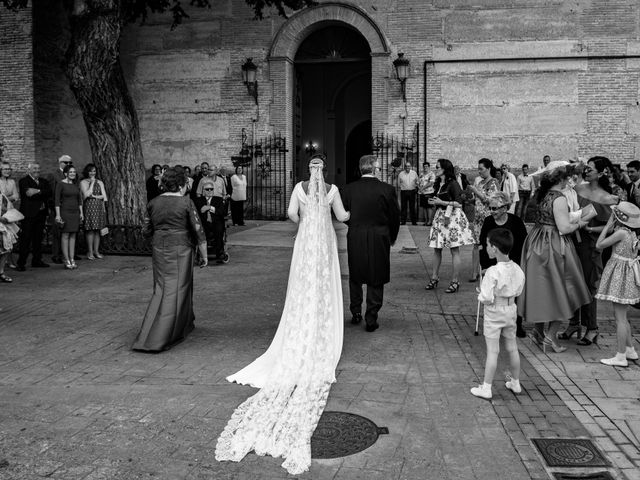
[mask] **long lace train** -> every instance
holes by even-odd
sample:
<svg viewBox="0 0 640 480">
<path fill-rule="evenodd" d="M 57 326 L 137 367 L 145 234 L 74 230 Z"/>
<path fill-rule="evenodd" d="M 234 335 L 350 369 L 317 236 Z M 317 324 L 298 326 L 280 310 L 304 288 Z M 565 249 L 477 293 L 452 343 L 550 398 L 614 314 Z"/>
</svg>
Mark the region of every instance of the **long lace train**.
<svg viewBox="0 0 640 480">
<path fill-rule="evenodd" d="M 268 350 L 252 363 L 227 379 L 261 388 L 258 392 L 237 407 L 217 442 L 215 456 L 217 460 L 239 461 L 253 449 L 257 454 L 284 458 L 283 466 L 290 474 L 299 474 L 309 469 L 311 461 L 310 440 L 326 404 L 331 385 L 335 380 L 335 369 L 341 354 L 343 336 L 342 293 L 335 232 L 331 223 L 330 204 L 334 203 L 334 211 L 340 219 L 348 217 L 342 206 L 337 189 L 333 186 L 329 195 L 325 190 L 321 169 L 312 169 L 308 193 L 298 184 L 293 192 L 289 212 L 293 219 L 300 211 L 300 223 L 292 257 L 286 299 L 278 329 Z"/>
</svg>

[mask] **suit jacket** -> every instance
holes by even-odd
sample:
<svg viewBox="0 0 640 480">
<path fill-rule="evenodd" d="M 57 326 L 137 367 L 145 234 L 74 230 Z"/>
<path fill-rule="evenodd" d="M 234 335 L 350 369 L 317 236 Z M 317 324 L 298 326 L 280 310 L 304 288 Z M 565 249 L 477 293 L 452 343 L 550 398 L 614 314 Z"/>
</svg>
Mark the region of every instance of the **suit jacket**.
<svg viewBox="0 0 640 480">
<path fill-rule="evenodd" d="M 214 206 L 216 210 L 214 214 L 212 214 L 212 219 L 213 221 L 216 217 L 220 218 L 220 217 L 224 218 L 225 210 L 224 200 L 221 197 L 215 196 L 211 198 L 210 205 Z M 207 204 L 207 199 L 203 196 L 199 196 L 201 197 L 196 197 L 193 201 L 203 224 L 203 225 L 207 225 L 207 223 L 212 223 L 207 221 L 207 213 L 200 212 L 202 207 Z"/>
<path fill-rule="evenodd" d="M 46 215 L 48 206 L 52 198 L 52 191 L 49 182 L 43 178 L 38 178 L 37 182 L 29 175 L 25 176 L 18 181 L 20 196 L 20 210 L 26 218 L 33 218 L 41 214 Z M 41 192 L 30 197 L 25 194 L 29 188 L 38 188 Z"/>
<path fill-rule="evenodd" d="M 394 187 L 373 177 L 363 177 L 345 186 L 343 198 L 345 209 L 350 212 L 350 220 L 346 223 L 349 227 L 347 235 L 347 241 L 349 272 L 350 279 L 358 283 L 377 286 L 390 282 L 390 246 L 396 241 L 400 224 L 400 217 L 396 191 Z"/>
</svg>

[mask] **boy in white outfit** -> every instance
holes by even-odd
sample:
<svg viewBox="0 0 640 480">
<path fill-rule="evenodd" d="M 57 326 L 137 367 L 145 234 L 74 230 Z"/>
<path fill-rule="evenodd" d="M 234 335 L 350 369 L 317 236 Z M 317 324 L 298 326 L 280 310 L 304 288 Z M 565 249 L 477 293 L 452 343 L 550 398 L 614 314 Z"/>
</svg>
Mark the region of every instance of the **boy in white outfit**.
<svg viewBox="0 0 640 480">
<path fill-rule="evenodd" d="M 513 245 L 513 235 L 508 229 L 498 228 L 488 232 L 486 249 L 488 256 L 497 260 L 497 264 L 488 268 L 480 286 L 478 300 L 484 304 L 484 326 L 483 333 L 486 341 L 487 355 L 485 366 L 484 383 L 470 390 L 473 395 L 487 399 L 492 399 L 492 383 L 497 366 L 498 355 L 500 350 L 500 336 L 505 338 L 505 348 L 509 354 L 512 377 L 506 382 L 506 387 L 515 393 L 521 393 L 521 388 L 519 380 L 520 368 L 519 354 L 516 341 L 516 326 L 517 310 L 514 299 L 523 291 L 525 280 L 525 275 L 519 266 L 509 259 L 508 255 Z"/>
</svg>

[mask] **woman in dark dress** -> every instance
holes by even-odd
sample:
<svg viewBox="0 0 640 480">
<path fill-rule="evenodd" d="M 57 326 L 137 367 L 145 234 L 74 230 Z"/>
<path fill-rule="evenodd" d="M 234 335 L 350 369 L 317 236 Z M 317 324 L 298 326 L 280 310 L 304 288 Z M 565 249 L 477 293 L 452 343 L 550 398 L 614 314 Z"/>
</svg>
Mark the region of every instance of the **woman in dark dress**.
<svg viewBox="0 0 640 480">
<path fill-rule="evenodd" d="M 77 172 L 74 166 L 67 164 L 63 170 L 64 178 L 56 184 L 54 196 L 54 201 L 56 216 L 55 221 L 60 226 L 61 234 L 61 245 L 65 269 L 76 269 L 77 266 L 74 260 L 75 252 L 76 235 L 80 228 L 80 223 L 83 219 L 83 208 L 82 195 L 80 189 L 75 183 L 77 176 Z"/>
<path fill-rule="evenodd" d="M 151 168 L 151 176 L 147 179 L 146 184 L 147 201 L 149 202 L 156 197 L 162 193 L 160 186 L 161 184 L 162 166 L 158 164 L 154 164 Z"/>
<path fill-rule="evenodd" d="M 161 180 L 164 193 L 151 200 L 147 206 L 148 214 L 146 233 L 153 236 L 153 253 L 152 259 L 154 283 L 153 293 L 140 329 L 132 348 L 139 351 L 158 352 L 168 349 L 185 338 L 194 328 L 194 317 L 192 301 L 193 284 L 194 238 L 200 253 L 200 267 L 207 266 L 206 238 L 197 211 L 190 197 L 184 195 L 186 180 L 183 171 L 170 168 L 163 175 Z"/>
<path fill-rule="evenodd" d="M 509 195 L 505 192 L 493 192 L 488 198 L 488 211 L 490 215 L 486 217 L 482 225 L 479 236 L 479 242 L 480 246 L 479 255 L 480 269 L 485 270 L 491 266 L 496 264 L 496 260 L 489 257 L 486 250 L 486 242 L 488 234 L 491 230 L 498 228 L 504 228 L 510 231 L 513 236 L 513 246 L 509 253 L 509 258 L 520 266 L 522 248 L 527 235 L 527 230 L 525 225 L 521 219 L 514 214 L 508 212 L 512 202 Z M 516 335 L 521 338 L 526 337 L 526 333 L 522 325 L 522 317 L 517 316 L 516 325 L 517 326 Z"/>
</svg>

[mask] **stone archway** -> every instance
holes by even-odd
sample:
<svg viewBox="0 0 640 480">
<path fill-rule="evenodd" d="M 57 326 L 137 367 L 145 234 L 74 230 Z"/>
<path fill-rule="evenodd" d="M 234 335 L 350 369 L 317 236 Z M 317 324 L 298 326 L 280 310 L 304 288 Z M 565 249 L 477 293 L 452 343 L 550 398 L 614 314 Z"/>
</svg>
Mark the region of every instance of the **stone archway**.
<svg viewBox="0 0 640 480">
<path fill-rule="evenodd" d="M 387 102 L 380 100 L 385 97 L 386 83 L 390 71 L 389 60 L 390 53 L 388 42 L 381 30 L 369 15 L 359 7 L 347 3 L 335 2 L 328 2 L 301 10 L 284 23 L 274 37 L 268 57 L 269 74 L 272 85 L 272 101 L 270 107 L 270 117 L 271 129 L 275 132 L 282 132 L 288 139 L 288 144 L 292 146 L 295 72 L 294 59 L 299 46 L 309 34 L 330 24 L 344 24 L 358 31 L 368 42 L 371 54 L 371 127 L 373 131 L 383 130 L 388 117 Z M 287 166 L 293 176 L 293 153 L 289 147 Z M 287 184 L 287 199 L 293 186 Z"/>
</svg>

